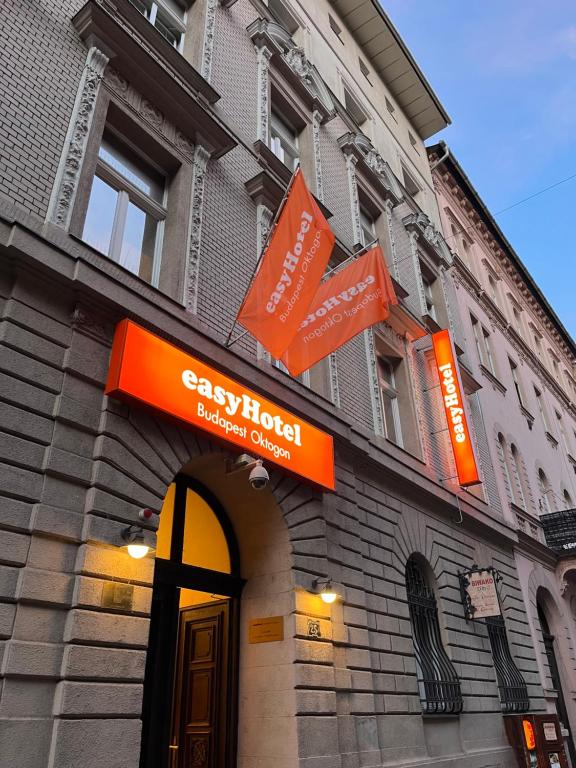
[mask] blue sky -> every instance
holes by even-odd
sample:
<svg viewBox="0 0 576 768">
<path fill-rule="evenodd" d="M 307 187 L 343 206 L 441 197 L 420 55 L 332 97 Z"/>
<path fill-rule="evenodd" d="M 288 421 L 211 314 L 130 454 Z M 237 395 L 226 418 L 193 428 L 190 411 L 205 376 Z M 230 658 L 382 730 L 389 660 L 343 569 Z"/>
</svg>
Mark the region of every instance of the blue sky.
<svg viewBox="0 0 576 768">
<path fill-rule="evenodd" d="M 576 3 L 572 0 L 484 0 L 470 3 L 459 0 L 380 0 L 451 117 L 452 125 L 428 142 L 445 139 L 493 215 L 520 200 L 571 175 L 576 173 Z M 504 213 L 494 217 L 569 332 L 576 335 L 576 244 L 572 232 L 576 219 L 576 178 Z"/>
</svg>

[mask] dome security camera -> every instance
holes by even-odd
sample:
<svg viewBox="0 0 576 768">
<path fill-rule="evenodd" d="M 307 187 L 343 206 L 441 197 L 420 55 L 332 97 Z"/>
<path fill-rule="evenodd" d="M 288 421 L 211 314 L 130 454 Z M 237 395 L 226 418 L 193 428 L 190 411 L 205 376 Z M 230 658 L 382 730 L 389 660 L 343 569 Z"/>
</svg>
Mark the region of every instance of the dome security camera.
<svg viewBox="0 0 576 768">
<path fill-rule="evenodd" d="M 263 490 L 268 485 L 269 479 L 269 475 L 266 469 L 264 468 L 262 460 L 257 460 L 255 465 L 250 472 L 249 477 L 250 486 L 255 490 Z"/>
</svg>

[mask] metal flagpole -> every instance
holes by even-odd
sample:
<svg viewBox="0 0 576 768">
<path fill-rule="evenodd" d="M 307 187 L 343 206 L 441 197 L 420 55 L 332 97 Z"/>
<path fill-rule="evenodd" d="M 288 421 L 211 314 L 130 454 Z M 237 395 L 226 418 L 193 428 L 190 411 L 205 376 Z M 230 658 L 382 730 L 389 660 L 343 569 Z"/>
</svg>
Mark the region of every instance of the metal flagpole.
<svg viewBox="0 0 576 768">
<path fill-rule="evenodd" d="M 375 245 L 379 242 L 379 238 L 377 238 L 371 242 L 360 249 L 356 252 L 352 254 L 340 263 L 324 274 L 322 278 L 323 283 L 333 272 L 338 271 L 349 261 L 357 259 L 361 255 L 369 250 Z"/>
<path fill-rule="evenodd" d="M 257 261 L 252 274 L 241 305 L 237 312 L 235 320 L 231 328 L 225 343 L 225 347 L 231 346 L 249 333 L 247 330 L 238 335 L 232 342 L 231 338 L 238 321 L 237 319 L 242 310 L 248 294 L 256 276 L 261 263 L 269 245 L 272 235 L 275 229 L 281 213 L 285 205 L 294 182 L 297 175 L 300 171 L 300 166 L 299 162 L 293 173 L 280 204 L 277 209 L 269 229 L 259 257 Z"/>
</svg>

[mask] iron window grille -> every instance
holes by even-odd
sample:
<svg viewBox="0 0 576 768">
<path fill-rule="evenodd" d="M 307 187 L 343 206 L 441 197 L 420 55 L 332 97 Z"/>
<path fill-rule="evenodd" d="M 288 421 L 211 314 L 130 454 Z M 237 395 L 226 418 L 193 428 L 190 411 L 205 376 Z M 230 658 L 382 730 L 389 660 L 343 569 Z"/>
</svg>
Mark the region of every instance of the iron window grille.
<svg viewBox="0 0 576 768">
<path fill-rule="evenodd" d="M 530 702 L 526 683 L 523 678 L 512 657 L 510 650 L 504 621 L 502 617 L 488 617 L 486 622 L 497 678 L 502 711 L 508 713 L 528 711 Z"/>
<path fill-rule="evenodd" d="M 463 702 L 459 678 L 442 644 L 436 600 L 433 591 L 428 585 L 423 572 L 417 562 L 410 558 L 406 568 L 406 581 L 409 609 L 416 659 L 421 706 L 424 714 L 459 714 L 463 707 Z"/>
</svg>

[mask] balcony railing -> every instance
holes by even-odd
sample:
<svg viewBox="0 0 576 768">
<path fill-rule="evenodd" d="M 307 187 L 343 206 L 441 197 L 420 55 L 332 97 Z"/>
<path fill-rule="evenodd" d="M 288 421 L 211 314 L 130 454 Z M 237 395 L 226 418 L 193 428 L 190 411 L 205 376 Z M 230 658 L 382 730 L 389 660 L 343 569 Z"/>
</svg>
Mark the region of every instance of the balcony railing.
<svg viewBox="0 0 576 768">
<path fill-rule="evenodd" d="M 576 509 L 570 509 L 546 514 L 540 516 L 540 522 L 543 528 L 547 545 L 559 555 L 565 555 L 576 554 Z"/>
</svg>

